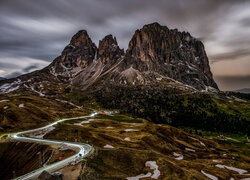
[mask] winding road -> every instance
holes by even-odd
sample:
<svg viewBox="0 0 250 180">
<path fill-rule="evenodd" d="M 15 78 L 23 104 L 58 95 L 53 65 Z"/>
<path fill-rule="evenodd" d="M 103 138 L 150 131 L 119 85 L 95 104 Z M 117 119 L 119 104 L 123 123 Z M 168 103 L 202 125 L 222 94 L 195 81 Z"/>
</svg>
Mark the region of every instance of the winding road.
<svg viewBox="0 0 250 180">
<path fill-rule="evenodd" d="M 58 162 L 52 164 L 47 166 L 45 166 L 30 172 L 17 178 L 14 179 L 16 180 L 32 180 L 38 178 L 39 175 L 45 170 L 51 173 L 56 171 L 68 165 L 75 160 L 76 157 L 81 158 L 81 159 L 88 156 L 92 150 L 93 148 L 91 145 L 83 143 L 71 142 L 54 140 L 44 139 L 25 137 L 23 135 L 34 132 L 49 128 L 57 124 L 65 121 L 74 120 L 96 116 L 99 113 L 95 112 L 88 116 L 83 116 L 79 117 L 62 119 L 46 126 L 44 127 L 39 128 L 20 132 L 9 135 L 11 139 L 25 141 L 40 143 L 48 144 L 65 145 L 69 146 L 70 147 L 75 148 L 79 150 L 75 155 L 68 157 L 68 158 Z"/>
</svg>

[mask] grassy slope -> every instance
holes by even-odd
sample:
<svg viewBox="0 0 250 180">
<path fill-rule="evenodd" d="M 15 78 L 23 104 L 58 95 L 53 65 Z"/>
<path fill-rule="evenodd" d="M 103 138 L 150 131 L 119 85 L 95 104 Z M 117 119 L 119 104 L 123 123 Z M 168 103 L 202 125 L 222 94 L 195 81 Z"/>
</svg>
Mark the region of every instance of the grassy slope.
<svg viewBox="0 0 250 180">
<path fill-rule="evenodd" d="M 82 126 L 73 125 L 81 121 L 66 122 L 57 126 L 57 128 L 48 134 L 46 138 L 85 142 L 92 144 L 96 149 L 94 157 L 88 159 L 83 175 L 83 179 L 93 178 L 102 179 L 123 179 L 141 174 L 142 173 L 153 172 L 144 166 L 146 161 L 156 161 L 161 173 L 160 179 L 205 179 L 205 175 L 201 174 L 201 170 L 216 176 L 222 179 L 230 179 L 231 176 L 237 179 L 242 178 L 247 176 L 240 175 L 236 172 L 225 169 L 216 168 L 215 164 L 222 164 L 243 169 L 250 171 L 250 159 L 248 156 L 250 152 L 248 148 L 240 148 L 226 141 L 221 142 L 203 138 L 193 134 L 189 134 L 183 131 L 167 125 L 157 125 L 144 120 L 140 123 L 134 123 L 136 119 L 122 115 L 116 116 L 107 116 L 101 115 L 91 122 Z M 176 160 L 172 152 L 180 153 L 184 155 L 184 160 Z M 199 141 L 193 140 L 187 136 L 195 137 L 207 145 L 205 146 L 201 145 Z M 137 132 L 125 132 L 124 129 L 135 129 L 140 130 Z M 113 149 L 107 149 L 103 147 L 107 144 L 113 146 Z M 185 150 L 186 147 L 196 150 L 196 152 L 190 152 Z M 130 141 L 125 141 L 126 136 L 130 138 Z M 219 160 L 221 162 L 212 162 L 213 159 Z"/>
<path fill-rule="evenodd" d="M 68 104 L 56 101 L 52 97 L 48 98 L 39 96 L 23 94 L 10 94 L 6 95 L 0 95 L 0 100 L 10 100 L 5 102 L 0 102 L 0 134 L 3 133 L 12 132 L 39 127 L 43 126 L 60 118 L 72 117 L 87 114 L 91 111 L 86 108 L 76 109 L 76 108 Z M 20 104 L 24 104 L 24 107 L 19 107 Z"/>
<path fill-rule="evenodd" d="M 225 98 L 215 99 L 215 98 L 213 99 L 220 108 L 226 111 L 231 114 L 235 114 L 239 113 L 240 114 L 246 119 L 250 122 L 250 102 L 246 101 L 248 100 L 239 101 L 231 99 Z"/>
</svg>

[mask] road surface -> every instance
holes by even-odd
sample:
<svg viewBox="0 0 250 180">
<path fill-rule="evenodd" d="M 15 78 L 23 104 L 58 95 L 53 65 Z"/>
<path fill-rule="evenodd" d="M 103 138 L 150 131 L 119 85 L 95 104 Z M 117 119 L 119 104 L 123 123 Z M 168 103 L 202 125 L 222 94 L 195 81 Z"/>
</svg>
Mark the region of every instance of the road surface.
<svg viewBox="0 0 250 180">
<path fill-rule="evenodd" d="M 17 178 L 14 179 L 17 180 L 32 180 L 38 178 L 39 175 L 45 170 L 51 173 L 56 171 L 66 166 L 75 160 L 76 157 L 81 159 L 89 155 L 93 148 L 91 145 L 83 143 L 71 142 L 54 140 L 25 137 L 22 135 L 29 133 L 42 130 L 53 126 L 59 123 L 66 121 L 80 119 L 84 118 L 93 117 L 97 115 L 99 113 L 95 112 L 88 116 L 84 116 L 72 118 L 62 119 L 44 127 L 25 131 L 20 132 L 9 135 L 11 139 L 25 141 L 40 143 L 51 144 L 64 145 L 75 148 L 79 150 L 76 154 L 66 159 L 52 164 L 47 166 L 42 167 L 31 172 L 21 176 Z"/>
</svg>

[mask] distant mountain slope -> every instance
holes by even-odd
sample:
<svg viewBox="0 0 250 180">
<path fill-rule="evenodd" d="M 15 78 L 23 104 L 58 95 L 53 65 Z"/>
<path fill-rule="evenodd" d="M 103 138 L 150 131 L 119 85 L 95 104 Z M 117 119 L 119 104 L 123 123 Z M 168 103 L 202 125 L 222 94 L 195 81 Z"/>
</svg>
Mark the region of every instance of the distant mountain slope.
<svg viewBox="0 0 250 180">
<path fill-rule="evenodd" d="M 6 78 L 0 77 L 0 82 L 2 80 L 6 80 Z"/>
<path fill-rule="evenodd" d="M 234 90 L 234 92 L 237 92 L 246 94 L 250 94 L 250 88 L 242 88 L 244 89 Z"/>
</svg>

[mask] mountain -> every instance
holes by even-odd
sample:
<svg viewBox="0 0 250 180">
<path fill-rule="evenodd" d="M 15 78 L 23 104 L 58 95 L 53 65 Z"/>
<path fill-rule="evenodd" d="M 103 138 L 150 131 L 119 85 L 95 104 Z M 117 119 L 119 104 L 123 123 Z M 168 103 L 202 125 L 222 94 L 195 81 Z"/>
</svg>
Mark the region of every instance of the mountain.
<svg viewBox="0 0 250 180">
<path fill-rule="evenodd" d="M 246 94 L 250 94 L 250 88 L 244 88 L 242 89 L 234 90 L 234 92 L 237 92 Z"/>
<path fill-rule="evenodd" d="M 2 80 L 6 80 L 6 78 L 0 77 L 0 82 Z"/>
<path fill-rule="evenodd" d="M 100 40 L 98 49 L 91 40 L 86 31 L 83 30 L 74 35 L 68 46 L 64 49 L 62 53 L 48 68 L 52 75 L 67 78 L 74 87 L 79 87 L 82 89 L 86 89 L 92 84 L 103 78 L 107 81 L 123 84 L 134 85 L 144 85 L 159 81 L 162 79 L 170 78 L 183 84 L 191 86 L 199 90 L 219 89 L 214 81 L 209 67 L 209 63 L 202 42 L 192 37 L 189 33 L 179 32 L 176 30 L 169 30 L 166 26 L 162 26 L 157 23 L 146 25 L 141 29 L 136 31 L 129 43 L 128 49 L 124 53 L 124 50 L 119 48 L 115 37 L 109 35 Z"/>
<path fill-rule="evenodd" d="M 50 65 L 42 70 L 37 71 L 5 82 L 11 82 L 6 86 L 0 86 L 1 93 L 8 92 L 22 88 L 38 91 L 46 94 L 46 90 L 42 90 L 42 85 L 37 87 L 33 84 L 48 82 L 55 85 L 64 84 L 62 89 L 73 88 L 85 90 L 91 86 L 101 84 L 99 83 L 117 84 L 129 86 L 157 84 L 169 84 L 186 89 L 194 90 L 217 91 L 218 87 L 215 82 L 211 73 L 207 56 L 202 42 L 196 39 L 186 32 L 180 32 L 176 29 L 170 31 L 166 26 L 162 26 L 157 23 L 144 25 L 142 29 L 136 30 L 130 42 L 126 52 L 118 46 L 116 38 L 109 34 L 101 40 L 98 47 L 94 44 L 86 31 L 82 30 L 73 36 L 69 44 L 65 47 L 60 56 L 55 59 Z"/>
<path fill-rule="evenodd" d="M 193 37 L 188 32 L 180 32 L 176 29 L 172 30 L 157 23 L 153 23 L 144 26 L 140 29 L 135 31 L 126 51 L 120 48 L 115 37 L 108 35 L 99 41 L 98 47 L 93 42 L 86 31 L 82 30 L 75 34 L 59 56 L 48 66 L 41 70 L 20 76 L 16 78 L 0 81 L 0 93 L 8 95 L 10 93 L 20 94 L 20 96 L 35 96 L 35 102 L 39 104 L 40 99 L 46 99 L 56 106 L 59 102 L 68 102 L 65 104 L 72 105 L 74 102 L 74 107 L 79 107 L 88 104 L 90 108 L 95 102 L 100 107 L 108 109 L 117 109 L 122 113 L 130 114 L 134 116 L 146 119 L 155 123 L 160 123 L 169 124 L 177 127 L 182 126 L 187 126 L 211 131 L 238 132 L 249 132 L 249 126 L 247 113 L 243 112 L 240 108 L 232 109 L 228 97 L 220 92 L 214 80 L 209 66 L 209 62 L 202 42 Z M 11 112 L 5 122 L 13 122 L 13 117 Z M 48 111 L 42 111 L 41 114 L 48 114 Z M 35 119 L 39 119 L 37 114 L 34 114 Z M 57 115 L 62 113 L 56 110 Z M 248 112 L 248 107 L 243 109 Z M 10 123 L 6 123 L 11 129 Z M 241 106 L 249 107 L 245 104 Z M 50 116 L 46 119 L 50 120 Z"/>
</svg>

